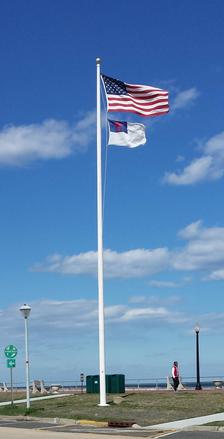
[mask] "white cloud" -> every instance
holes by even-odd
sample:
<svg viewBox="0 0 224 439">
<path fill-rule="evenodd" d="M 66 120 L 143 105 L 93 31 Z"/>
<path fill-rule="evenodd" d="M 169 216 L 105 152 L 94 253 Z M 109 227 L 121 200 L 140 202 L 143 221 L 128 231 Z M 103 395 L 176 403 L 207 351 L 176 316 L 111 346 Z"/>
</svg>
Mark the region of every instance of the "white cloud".
<svg viewBox="0 0 224 439">
<path fill-rule="evenodd" d="M 218 270 L 216 270 L 211 273 L 210 274 L 208 278 L 212 280 L 224 280 L 224 268 Z"/>
<path fill-rule="evenodd" d="M 44 340 L 48 339 L 49 343 L 52 339 L 57 340 L 58 335 L 66 344 L 66 338 L 61 335 L 72 334 L 72 338 L 80 334 L 91 337 L 93 333 L 97 334 L 98 328 L 98 305 L 96 300 L 90 300 L 79 299 L 75 300 L 42 300 L 29 303 L 32 307 L 30 318 L 31 331 L 33 340 Z M 141 307 L 123 304 L 114 304 L 116 305 L 105 306 L 105 317 L 107 324 L 121 324 L 133 320 L 139 321 L 147 319 L 149 320 L 162 320 L 169 323 L 171 319 L 175 322 L 175 318 L 185 317 L 180 314 L 175 313 L 165 307 L 151 306 L 146 305 Z M 14 304 L 7 309 L 0 311 L 1 323 L 1 337 L 4 342 L 13 333 L 16 340 L 23 345 L 24 330 L 18 304 Z"/>
<path fill-rule="evenodd" d="M 210 154 L 212 155 L 219 154 L 223 159 L 224 157 L 224 131 L 219 134 L 215 136 L 213 136 L 210 140 L 209 139 L 205 145 L 204 149 L 206 154 Z"/>
<path fill-rule="evenodd" d="M 95 135 L 96 131 L 96 114 L 95 109 L 91 111 L 87 112 L 84 117 L 82 117 L 75 125 L 74 123 L 72 139 L 74 147 L 85 147 L 91 142 Z"/>
<path fill-rule="evenodd" d="M 61 159 L 66 157 L 75 152 L 84 150 L 92 139 L 95 132 L 95 111 L 87 113 L 78 123 L 70 124 L 64 121 L 60 121 L 52 119 L 46 120 L 38 124 L 23 125 L 19 126 L 9 125 L 4 127 L 0 132 L 0 165 L 21 166 L 37 160 Z"/>
<path fill-rule="evenodd" d="M 182 297 L 180 296 L 171 296 L 163 298 L 162 298 L 157 294 L 158 295 L 148 296 L 133 296 L 129 298 L 129 303 L 146 305 L 155 306 L 168 306 L 179 303 L 182 299 Z"/>
<path fill-rule="evenodd" d="M 176 159 L 176 162 L 181 162 L 185 161 L 185 157 L 181 155 L 178 155 Z"/>
<path fill-rule="evenodd" d="M 161 288 L 165 289 L 176 288 L 181 288 L 185 286 L 191 282 L 192 280 L 190 276 L 186 277 L 185 277 L 180 281 L 179 282 L 173 281 L 168 281 L 152 279 L 153 280 L 148 281 L 148 284 L 152 287 L 160 289 Z M 172 266 L 172 260 L 174 252 L 170 251 L 170 255 L 171 259 L 170 264 L 170 269 Z"/>
<path fill-rule="evenodd" d="M 200 316 L 200 332 L 222 334 L 224 330 L 224 313 L 222 312 L 210 312 L 212 313 L 208 313 L 202 314 Z"/>
<path fill-rule="evenodd" d="M 72 328 L 76 333 L 89 327 L 90 325 L 97 324 L 98 315 L 97 304 L 95 300 L 79 299 L 75 300 L 43 300 L 31 303 L 32 311 L 32 326 L 34 330 L 38 328 L 44 331 L 48 330 L 56 335 L 62 331 L 66 331 Z"/>
<path fill-rule="evenodd" d="M 198 159 L 193 160 L 191 164 L 185 167 L 185 168 L 182 173 L 166 173 L 164 178 L 163 181 L 170 184 L 175 185 L 187 185 L 194 184 L 201 181 L 206 179 L 207 175 L 208 175 L 210 166 L 211 166 L 212 158 L 208 156 L 204 157 L 202 157 Z"/>
<path fill-rule="evenodd" d="M 30 325 L 30 335 L 32 339 L 32 343 L 37 341 L 44 347 L 48 343 L 58 341 L 62 334 L 71 334 L 71 330 L 74 335 L 84 333 L 88 335 L 90 326 L 91 328 L 97 327 L 98 315 L 96 300 L 84 300 L 79 300 L 62 301 L 56 300 L 44 300 L 29 302 L 31 306 Z M 0 311 L 1 325 L 1 334 L 3 343 L 7 343 L 7 340 L 12 339 L 17 343 L 23 347 L 24 341 L 24 329 L 21 314 L 19 310 L 20 305 L 15 304 L 4 310 Z M 65 338 L 63 343 L 66 343 Z"/>
<path fill-rule="evenodd" d="M 222 272 L 224 264 L 224 227 L 204 227 L 202 221 L 198 220 L 190 224 L 178 232 L 178 236 L 187 242 L 175 249 L 169 249 L 165 247 L 152 249 L 137 249 L 121 252 L 120 253 L 109 249 L 104 251 L 104 273 L 106 278 L 124 278 L 122 279 L 148 277 L 154 274 L 169 271 L 198 271 L 203 272 L 203 276 L 207 273 L 206 277 L 215 280 L 222 279 Z M 68 275 L 97 275 L 97 252 L 89 251 L 89 252 L 77 254 L 69 256 L 56 255 L 50 256 L 44 262 L 36 264 L 32 267 L 33 271 L 57 273 Z M 182 281 L 178 282 L 153 279 L 149 281 L 149 285 L 156 288 L 181 288 L 192 280 L 188 277 L 184 277 Z M 142 296 L 138 299 L 138 303 L 145 301 L 145 296 Z M 135 299 L 132 299 L 133 304 Z"/>
<path fill-rule="evenodd" d="M 89 300 L 77 299 L 75 300 L 41 300 L 30 303 L 32 309 L 29 321 L 31 342 L 29 345 L 36 344 L 36 350 L 41 341 L 41 346 L 46 346 L 50 345 L 52 350 L 58 350 L 59 337 L 61 344 L 68 348 L 74 338 L 80 336 L 82 340 L 87 337 L 97 336 L 98 330 L 98 305 L 96 300 Z M 154 325 L 157 322 L 167 325 L 174 324 L 189 324 L 193 326 L 198 317 L 190 316 L 180 312 L 172 311 L 171 305 L 178 303 L 171 301 L 165 306 L 148 306 L 147 304 L 139 306 L 135 306 L 128 304 L 118 304 L 105 306 L 105 316 L 106 324 L 111 326 L 120 324 L 124 325 L 134 321 L 144 325 L 145 321 Z M 24 329 L 22 319 L 19 310 L 20 305 L 14 304 L 9 307 L 0 311 L 1 323 L 1 338 L 3 343 L 7 343 L 10 337 L 14 339 L 16 345 L 24 347 Z M 224 324 L 223 313 L 209 313 L 200 315 L 200 323 L 201 329 L 207 327 L 211 328 L 215 327 L 224 328 Z M 158 298 L 158 302 L 163 302 L 163 298 Z"/>
<path fill-rule="evenodd" d="M 197 91 L 196 87 L 193 87 L 186 90 L 184 90 L 178 93 L 175 98 L 172 105 L 172 110 L 175 110 L 184 108 L 188 106 L 193 103 L 198 98 L 199 94 L 198 89 Z"/>
<path fill-rule="evenodd" d="M 187 226 L 183 229 L 178 232 L 178 236 L 179 236 L 184 239 L 188 240 L 189 239 L 193 239 L 191 238 L 197 237 L 201 229 L 202 225 L 202 221 L 200 220 L 197 221 L 192 223 Z"/>
<path fill-rule="evenodd" d="M 145 296 L 137 295 L 135 296 L 133 296 L 129 298 L 129 302 L 132 303 L 145 303 L 147 299 Z"/>
<path fill-rule="evenodd" d="M 31 379 L 43 379 L 47 382 L 63 382 L 70 380 L 74 385 L 74 378 L 78 383 L 80 371 L 83 371 L 86 375 L 95 373 L 98 369 L 98 313 L 97 300 L 44 300 L 29 302 L 32 308 L 29 322 Z M 116 365 L 117 357 L 123 356 L 120 366 L 124 368 L 126 375 L 130 367 L 131 359 L 127 354 L 127 350 L 131 345 L 135 347 L 133 357 L 137 353 L 142 362 L 146 361 L 144 346 L 148 341 L 148 335 L 150 330 L 150 338 L 151 353 L 153 357 L 159 355 L 155 348 L 157 341 L 157 329 L 163 328 L 164 338 L 166 333 L 171 334 L 172 328 L 176 332 L 184 334 L 187 329 L 192 328 L 191 337 L 193 337 L 193 329 L 196 321 L 200 322 L 201 331 L 207 331 L 224 334 L 224 313 L 192 314 L 173 311 L 172 306 L 158 306 L 121 304 L 105 306 L 106 351 L 108 364 L 111 371 L 120 369 Z M 1 342 L 3 347 L 12 342 L 18 347 L 16 375 L 17 382 L 24 382 L 24 323 L 19 311 L 20 302 L 0 311 L 1 325 Z M 6 367 L 1 370 L 3 381 L 8 379 Z M 143 339 L 143 349 L 139 344 Z M 155 361 L 155 372 L 158 366 Z M 163 347 L 164 351 L 166 339 Z"/>
<path fill-rule="evenodd" d="M 106 306 L 105 309 L 105 315 L 106 319 L 111 320 L 116 319 L 123 315 L 126 311 L 127 307 L 123 305 L 113 305 L 111 306 Z"/>
<path fill-rule="evenodd" d="M 105 276 L 109 278 L 119 278 L 142 277 L 150 275 L 161 271 L 169 265 L 169 251 L 165 248 L 159 248 L 155 249 L 137 249 L 119 253 L 109 249 L 104 251 Z M 45 263 L 37 264 L 33 267 L 33 271 L 40 271 L 55 272 L 65 274 L 87 274 L 96 275 L 97 271 L 97 252 L 89 251 L 91 252 L 82 253 L 78 255 L 67 256 L 55 255 L 49 257 Z"/>
<path fill-rule="evenodd" d="M 163 179 L 164 182 L 173 185 L 190 185 L 205 181 L 212 181 L 220 179 L 224 176 L 224 131 L 209 139 L 202 147 L 202 156 L 198 158 L 193 159 L 191 163 L 184 168 L 184 169 L 177 172 L 170 173 L 166 173 Z"/>
<path fill-rule="evenodd" d="M 201 221 L 197 221 L 191 224 L 179 232 L 179 236 L 189 241 L 186 246 L 173 252 L 172 263 L 173 268 L 177 270 L 202 270 L 202 271 L 218 269 L 224 265 L 224 227 L 216 227 L 204 228 Z"/>
<path fill-rule="evenodd" d="M 150 286 L 157 288 L 176 288 L 182 286 L 182 284 L 177 282 L 169 281 L 152 280 L 150 280 L 149 283 Z"/>
<path fill-rule="evenodd" d="M 169 315 L 169 311 L 162 307 L 156 308 L 149 307 L 147 308 L 143 307 L 145 308 L 140 308 L 130 309 L 125 312 L 121 318 L 122 321 L 135 320 L 149 318 L 163 318 L 168 316 Z"/>
</svg>

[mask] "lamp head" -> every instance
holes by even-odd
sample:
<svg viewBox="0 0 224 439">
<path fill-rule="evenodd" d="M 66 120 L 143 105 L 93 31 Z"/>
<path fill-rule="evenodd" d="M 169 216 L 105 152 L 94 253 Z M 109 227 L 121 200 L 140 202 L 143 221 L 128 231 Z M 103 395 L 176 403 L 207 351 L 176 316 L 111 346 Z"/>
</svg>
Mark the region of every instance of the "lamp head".
<svg viewBox="0 0 224 439">
<path fill-rule="evenodd" d="M 29 305 L 25 304 L 24 305 L 20 307 L 20 310 L 24 318 L 28 318 L 31 311 L 31 307 Z"/>
<path fill-rule="evenodd" d="M 195 326 L 195 333 L 197 333 L 198 334 L 200 330 L 200 329 L 198 322 Z"/>
</svg>

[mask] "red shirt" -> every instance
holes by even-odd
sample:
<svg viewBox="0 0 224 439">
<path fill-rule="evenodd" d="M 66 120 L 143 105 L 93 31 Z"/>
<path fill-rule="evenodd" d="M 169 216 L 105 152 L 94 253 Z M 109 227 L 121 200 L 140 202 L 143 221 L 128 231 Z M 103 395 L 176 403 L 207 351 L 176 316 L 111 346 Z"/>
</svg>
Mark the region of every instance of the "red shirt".
<svg viewBox="0 0 224 439">
<path fill-rule="evenodd" d="M 179 371 L 177 366 L 173 366 L 172 369 L 172 377 L 175 378 L 179 377 Z"/>
</svg>

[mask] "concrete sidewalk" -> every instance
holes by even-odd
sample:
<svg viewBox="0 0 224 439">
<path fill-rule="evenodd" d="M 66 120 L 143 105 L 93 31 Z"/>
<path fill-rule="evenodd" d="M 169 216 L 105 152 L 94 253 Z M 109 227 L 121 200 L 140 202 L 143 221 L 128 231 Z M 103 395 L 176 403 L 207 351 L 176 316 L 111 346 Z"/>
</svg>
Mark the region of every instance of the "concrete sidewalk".
<svg viewBox="0 0 224 439">
<path fill-rule="evenodd" d="M 31 429 L 11 427 L 0 427 L 0 433 L 1 437 L 5 439 L 71 439 L 75 434 L 76 439 L 146 439 L 146 435 L 142 435 L 138 432 L 133 431 L 133 432 L 118 431 L 114 432 L 110 431 L 86 431 L 74 429 L 75 430 L 65 431 L 53 430 L 42 428 Z M 159 439 L 165 433 L 156 431 L 147 431 L 147 439 Z"/>
<path fill-rule="evenodd" d="M 1 437 L 5 439 L 50 439 L 48 438 L 57 439 L 71 439 L 72 433 L 68 432 L 69 433 L 63 432 L 58 432 L 42 430 L 37 430 L 25 429 L 6 427 L 2 427 L 0 430 Z M 99 434 L 93 433 L 83 433 L 80 430 L 80 433 L 74 433 L 76 435 L 76 439 L 90 439 L 90 434 L 91 434 L 91 439 L 99 439 Z M 117 435 L 110 435 L 111 439 L 124 439 L 124 437 Z M 100 439 L 108 439 L 108 434 L 100 434 Z"/>
<path fill-rule="evenodd" d="M 198 417 L 192 418 L 176 421 L 165 423 L 158 424 L 150 426 L 144 427 L 143 426 L 144 429 L 161 430 L 178 430 L 188 428 L 188 427 L 199 426 L 212 422 L 220 421 L 224 421 L 224 413 L 216 413 L 218 414 L 209 415 Z"/>
<path fill-rule="evenodd" d="M 51 395 L 38 397 L 32 398 L 30 398 L 30 401 L 34 402 L 37 401 L 50 399 L 70 396 L 73 394 L 58 394 L 56 395 Z M 14 404 L 19 404 L 26 403 L 26 399 L 22 399 L 18 400 L 14 400 Z M 6 401 L 8 402 L 2 402 L 1 401 L 0 406 L 6 406 L 11 405 L 11 401 Z"/>
</svg>

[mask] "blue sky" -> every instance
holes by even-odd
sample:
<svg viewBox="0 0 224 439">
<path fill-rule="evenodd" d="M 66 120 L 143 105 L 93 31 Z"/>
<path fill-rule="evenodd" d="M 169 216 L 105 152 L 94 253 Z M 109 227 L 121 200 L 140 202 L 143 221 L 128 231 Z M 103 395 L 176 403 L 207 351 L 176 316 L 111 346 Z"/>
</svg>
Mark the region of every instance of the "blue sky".
<svg viewBox="0 0 224 439">
<path fill-rule="evenodd" d="M 11 342 L 19 348 L 15 380 L 24 381 L 23 358 L 23 322 L 18 310 L 20 304 L 29 303 L 32 307 L 30 324 L 31 378 L 50 380 L 78 380 L 80 372 L 92 374 L 98 373 L 98 350 L 96 252 L 96 146 L 95 135 L 96 81 L 95 58 L 101 56 L 103 73 L 127 82 L 150 85 L 167 89 L 170 95 L 170 114 L 158 117 L 143 119 L 135 115 L 122 113 L 122 119 L 146 123 L 148 144 L 132 150 L 113 147 L 108 148 L 108 158 L 104 221 L 105 270 L 106 367 L 107 373 L 125 373 L 128 378 L 166 377 L 174 360 L 179 360 L 183 376 L 195 376 L 194 326 L 197 321 L 201 327 L 201 375 L 224 375 L 224 355 L 220 349 L 224 334 L 223 288 L 224 282 L 224 227 L 223 210 L 224 144 L 223 109 L 224 105 L 223 62 L 223 24 L 224 6 L 222 0 L 204 1 L 142 0 L 138 3 L 115 0 L 112 5 L 102 1 L 63 2 L 58 0 L 34 1 L 2 1 L 0 23 L 0 183 L 1 349 Z M 2 380 L 9 377 L 3 359 L 0 370 Z M 103 162 L 105 158 L 105 134 L 103 130 Z"/>
</svg>

